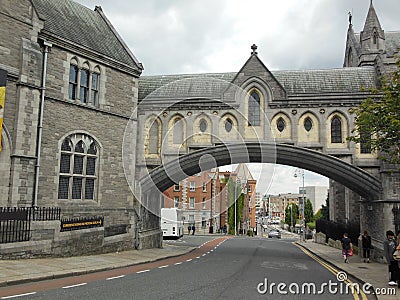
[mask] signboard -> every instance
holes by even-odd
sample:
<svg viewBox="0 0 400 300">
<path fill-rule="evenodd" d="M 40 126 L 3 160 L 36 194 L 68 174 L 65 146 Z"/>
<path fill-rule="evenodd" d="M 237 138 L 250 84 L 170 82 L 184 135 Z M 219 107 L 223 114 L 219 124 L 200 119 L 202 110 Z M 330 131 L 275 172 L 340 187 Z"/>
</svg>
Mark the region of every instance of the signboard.
<svg viewBox="0 0 400 300">
<path fill-rule="evenodd" d="M 2 127 L 4 115 L 5 96 L 6 90 L 7 75 L 7 71 L 0 69 L 0 153 L 2 149 L 2 142 L 1 144 L 2 136 Z"/>
<path fill-rule="evenodd" d="M 90 217 L 92 218 L 88 218 L 68 219 L 62 219 L 61 222 L 61 231 L 68 231 L 84 229 L 98 227 L 102 227 L 104 224 L 104 218 L 102 217 Z"/>
</svg>

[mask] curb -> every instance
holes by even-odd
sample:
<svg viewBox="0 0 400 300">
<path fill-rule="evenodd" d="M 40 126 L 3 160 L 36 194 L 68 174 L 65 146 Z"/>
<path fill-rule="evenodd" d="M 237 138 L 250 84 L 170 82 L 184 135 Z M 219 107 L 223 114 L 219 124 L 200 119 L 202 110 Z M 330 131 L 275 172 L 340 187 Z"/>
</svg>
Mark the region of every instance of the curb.
<svg viewBox="0 0 400 300">
<path fill-rule="evenodd" d="M 364 281 L 364 280 L 345 270 L 336 265 L 317 254 L 315 252 L 299 243 L 297 241 L 293 243 L 297 244 L 296 245 L 310 252 L 329 265 L 339 270 L 340 271 L 344 272 L 349 275 L 353 278 L 359 282 L 363 284 L 368 283 Z M 374 297 L 375 299 L 379 299 L 378 298 L 375 292 L 375 288 L 373 287 L 374 294 L 372 295 L 371 294 L 367 296 L 375 296 Z"/>
</svg>

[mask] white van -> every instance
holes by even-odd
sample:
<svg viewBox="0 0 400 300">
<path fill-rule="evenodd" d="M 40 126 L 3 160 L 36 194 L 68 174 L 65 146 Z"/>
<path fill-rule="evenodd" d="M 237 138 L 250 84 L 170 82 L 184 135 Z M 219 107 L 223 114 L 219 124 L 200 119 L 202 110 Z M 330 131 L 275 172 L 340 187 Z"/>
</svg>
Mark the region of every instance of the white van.
<svg viewBox="0 0 400 300">
<path fill-rule="evenodd" d="M 161 228 L 163 232 L 163 238 L 179 238 L 183 236 L 183 231 L 184 229 L 182 212 L 180 209 L 176 208 L 161 208 Z"/>
</svg>

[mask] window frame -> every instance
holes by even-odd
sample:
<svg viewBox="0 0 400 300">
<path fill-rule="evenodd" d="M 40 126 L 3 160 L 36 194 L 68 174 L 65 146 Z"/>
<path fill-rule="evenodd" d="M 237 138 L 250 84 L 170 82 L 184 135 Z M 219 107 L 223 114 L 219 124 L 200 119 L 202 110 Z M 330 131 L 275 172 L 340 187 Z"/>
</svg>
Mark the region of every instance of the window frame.
<svg viewBox="0 0 400 300">
<path fill-rule="evenodd" d="M 189 197 L 189 209 L 195 209 L 195 197 Z"/>
<path fill-rule="evenodd" d="M 74 134 L 64 138 L 59 149 L 60 157 L 58 173 L 58 180 L 57 199 L 60 201 L 97 201 L 97 190 L 100 152 L 100 148 L 98 142 L 90 136 L 86 134 Z M 69 171 L 63 170 L 63 167 L 65 167 L 63 157 L 68 157 Z M 94 160 L 93 171 L 88 172 L 89 161 L 93 159 Z M 67 189 L 62 190 L 61 182 L 65 180 L 66 178 L 68 185 Z M 77 147 L 79 144 L 83 144 L 83 152 L 77 151 Z M 68 143 L 70 150 L 63 149 L 64 143 Z M 87 192 L 89 187 L 91 191 L 89 198 Z M 75 196 L 76 191 L 79 191 L 80 197 Z M 89 152 L 92 149 L 96 150 L 94 154 Z M 77 165 L 78 158 L 83 160 Z M 88 182 L 94 182 L 89 185 Z M 79 167 L 79 171 L 80 172 L 75 168 Z"/>
<path fill-rule="evenodd" d="M 253 127 L 257 126 L 261 126 L 261 96 L 259 92 L 257 90 L 253 89 L 250 94 L 248 98 L 248 126 L 252 126 Z M 256 94 L 256 97 L 252 96 Z"/>
<path fill-rule="evenodd" d="M 342 121 L 340 117 L 338 116 L 334 116 L 331 120 L 331 134 L 330 132 L 331 138 L 331 143 L 342 143 L 343 139 Z"/>
<path fill-rule="evenodd" d="M 196 191 L 196 182 L 194 181 L 190 181 L 189 184 L 189 191 L 194 192 Z"/>
</svg>

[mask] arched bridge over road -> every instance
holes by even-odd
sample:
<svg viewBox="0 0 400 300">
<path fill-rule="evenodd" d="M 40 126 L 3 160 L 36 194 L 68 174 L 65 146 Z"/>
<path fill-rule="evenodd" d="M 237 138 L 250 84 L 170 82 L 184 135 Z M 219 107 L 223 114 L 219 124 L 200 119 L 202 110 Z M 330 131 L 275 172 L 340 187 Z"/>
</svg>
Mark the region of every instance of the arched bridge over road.
<svg viewBox="0 0 400 300">
<path fill-rule="evenodd" d="M 284 144 L 260 143 L 241 143 L 237 144 L 231 144 L 219 145 L 202 149 L 180 156 L 173 160 L 152 170 L 149 174 L 141 179 L 141 191 L 145 194 L 154 189 L 161 191 L 165 190 L 174 184 L 190 176 L 211 168 L 226 165 L 238 163 L 274 163 L 302 168 L 323 175 L 340 183 L 352 190 L 367 200 L 379 199 L 382 189 L 382 185 L 379 179 L 361 169 L 335 157 L 316 151 Z"/>
</svg>

